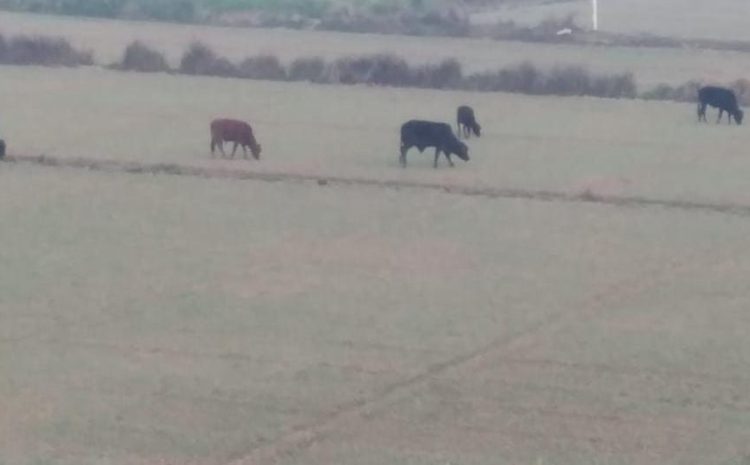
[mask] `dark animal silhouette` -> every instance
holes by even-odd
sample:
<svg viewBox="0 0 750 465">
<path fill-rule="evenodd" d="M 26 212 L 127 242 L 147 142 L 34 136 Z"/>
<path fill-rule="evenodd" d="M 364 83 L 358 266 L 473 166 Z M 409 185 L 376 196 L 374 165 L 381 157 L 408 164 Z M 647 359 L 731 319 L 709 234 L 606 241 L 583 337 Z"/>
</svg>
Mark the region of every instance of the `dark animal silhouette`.
<svg viewBox="0 0 750 465">
<path fill-rule="evenodd" d="M 464 105 L 457 108 L 457 121 L 458 135 L 459 139 L 462 135 L 466 138 L 469 138 L 472 131 L 478 138 L 481 134 L 481 127 L 476 120 L 474 111 L 471 107 Z"/>
<path fill-rule="evenodd" d="M 455 154 L 464 161 L 469 161 L 468 147 L 455 136 L 450 125 L 445 123 L 417 120 L 412 120 L 403 124 L 401 128 L 401 152 L 399 160 L 402 166 L 406 167 L 406 153 L 413 147 L 417 147 L 421 153 L 428 147 L 435 147 L 434 167 L 437 168 L 440 153 L 443 152 L 451 167 L 454 165 L 451 159 L 451 154 Z"/>
<path fill-rule="evenodd" d="M 712 86 L 706 86 L 699 89 L 698 96 L 699 99 L 697 112 L 699 121 L 706 121 L 706 107 L 711 106 L 719 109 L 717 124 L 720 122 L 724 112 L 726 111 L 728 115 L 728 123 L 730 124 L 733 117 L 738 125 L 742 123 L 744 114 L 738 105 L 736 96 L 732 90 L 720 87 Z"/>
<path fill-rule="evenodd" d="M 0 159 L 2 159 L 5 157 L 6 151 L 6 145 L 4 140 L 0 139 Z"/>
<path fill-rule="evenodd" d="M 247 160 L 247 148 L 249 147 L 252 154 L 255 159 L 259 159 L 262 147 L 257 142 L 254 136 L 251 126 L 245 122 L 231 119 L 215 119 L 210 123 L 211 141 L 211 154 L 214 155 L 214 151 L 217 145 L 223 156 L 226 156 L 223 147 L 223 142 L 233 142 L 234 146 L 231 156 L 233 159 L 237 148 L 240 144 L 243 149 L 244 156 Z"/>
</svg>

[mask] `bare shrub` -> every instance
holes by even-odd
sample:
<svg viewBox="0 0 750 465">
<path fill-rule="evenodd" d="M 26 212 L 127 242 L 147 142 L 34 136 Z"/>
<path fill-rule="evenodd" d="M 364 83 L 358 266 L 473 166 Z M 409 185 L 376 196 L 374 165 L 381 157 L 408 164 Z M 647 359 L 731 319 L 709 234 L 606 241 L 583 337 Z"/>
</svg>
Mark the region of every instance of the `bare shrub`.
<svg viewBox="0 0 750 465">
<path fill-rule="evenodd" d="M 668 100 L 680 102 L 697 102 L 698 98 L 698 90 L 705 84 L 699 81 L 692 80 L 679 85 L 674 86 L 667 84 L 660 84 L 653 88 L 641 94 L 640 98 L 648 100 Z M 716 84 L 733 90 L 739 102 L 745 105 L 750 105 L 750 81 L 746 79 L 739 79 L 727 84 Z"/>
<path fill-rule="evenodd" d="M 633 75 L 629 73 L 609 75 L 599 75 L 593 74 L 581 66 L 575 65 L 554 68 L 546 72 L 527 62 L 515 66 L 506 68 L 493 72 L 476 73 L 465 79 L 465 88 L 482 91 L 499 91 L 530 94 L 574 96 L 580 95 L 614 98 L 635 98 L 637 86 Z"/>
<path fill-rule="evenodd" d="M 701 83 L 697 81 L 690 81 L 677 86 L 673 86 L 666 84 L 660 84 L 654 88 L 641 94 L 641 98 L 648 100 L 668 100 L 684 102 L 689 102 L 696 101 L 698 90 L 701 86 Z"/>
<path fill-rule="evenodd" d="M 287 77 L 287 73 L 277 57 L 270 55 L 263 55 L 259 56 L 246 58 L 238 67 L 237 71 L 239 77 L 250 79 L 275 80 L 285 80 Z"/>
<path fill-rule="evenodd" d="M 42 36 L 17 36 L 4 43 L 4 52 L 1 56 L 4 63 L 19 65 L 69 66 L 88 65 L 93 64 L 93 56 L 91 52 L 78 50 L 73 47 L 66 39 Z"/>
<path fill-rule="evenodd" d="M 446 89 L 457 88 L 461 86 L 464 78 L 461 64 L 455 59 L 447 59 L 435 65 L 424 65 L 419 67 L 415 72 L 415 81 L 418 86 L 422 87 L 438 89 Z"/>
<path fill-rule="evenodd" d="M 211 74 L 211 70 L 216 66 L 217 57 L 214 51 L 204 44 L 200 42 L 193 42 L 183 56 L 180 63 L 179 69 L 180 73 L 197 75 L 206 74 Z"/>
<path fill-rule="evenodd" d="M 569 42 L 575 40 L 576 36 L 583 32 L 582 28 L 575 22 L 575 18 L 572 14 L 561 18 L 557 17 L 548 17 L 539 24 L 531 26 L 517 24 L 513 21 L 500 21 L 495 24 L 490 34 L 494 38 L 498 40 L 509 40 L 529 42 Z M 558 34 L 559 31 L 568 30 L 569 34 Z"/>
<path fill-rule="evenodd" d="M 578 65 L 569 65 L 571 66 L 558 67 L 554 68 L 547 74 L 544 85 L 544 94 L 576 96 L 574 95 L 590 95 L 591 83 L 591 75 L 588 70 Z"/>
<path fill-rule="evenodd" d="M 637 95 L 637 86 L 635 78 L 632 73 L 623 73 L 623 74 L 607 76 L 594 76 L 591 85 L 591 90 L 590 95 L 602 97 L 619 98 L 635 98 Z"/>
<path fill-rule="evenodd" d="M 229 60 L 223 57 L 218 57 L 213 61 L 208 69 L 205 74 L 213 76 L 228 77 L 239 77 L 239 74 L 237 66 Z"/>
<path fill-rule="evenodd" d="M 393 4 L 380 3 L 371 5 L 368 9 L 344 9 L 330 12 L 322 17 L 315 29 L 363 33 L 395 34 L 421 36 L 467 36 L 471 31 L 471 26 L 468 17 L 457 14 L 454 8 L 448 9 L 437 7 L 426 9 L 406 9 L 397 7 Z"/>
<path fill-rule="evenodd" d="M 328 73 L 327 81 L 336 83 L 353 84 L 363 83 L 396 86 L 412 86 L 412 72 L 406 61 L 393 55 L 380 54 L 374 55 L 341 58 L 335 61 Z"/>
<path fill-rule="evenodd" d="M 528 62 L 524 62 L 516 66 L 505 68 L 492 72 L 475 73 L 466 79 L 465 86 L 470 89 L 481 91 L 499 91 L 532 94 L 544 93 L 543 88 L 543 80 L 542 72 L 535 66 Z"/>
<path fill-rule="evenodd" d="M 138 41 L 136 41 L 128 45 L 125 51 L 121 62 L 117 67 L 123 70 L 128 70 L 144 72 L 162 72 L 169 71 L 170 68 L 163 54 L 153 49 Z"/>
<path fill-rule="evenodd" d="M 325 76 L 327 64 L 321 57 L 314 57 L 312 58 L 299 58 L 294 60 L 289 67 L 288 76 L 289 80 L 299 81 L 322 82 L 325 80 Z"/>
</svg>

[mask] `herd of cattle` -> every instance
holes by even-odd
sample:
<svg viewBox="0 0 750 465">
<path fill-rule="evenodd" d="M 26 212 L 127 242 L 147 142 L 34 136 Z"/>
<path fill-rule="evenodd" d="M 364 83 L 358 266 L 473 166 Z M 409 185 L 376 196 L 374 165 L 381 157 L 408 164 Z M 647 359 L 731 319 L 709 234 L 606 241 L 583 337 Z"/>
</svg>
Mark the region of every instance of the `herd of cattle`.
<svg viewBox="0 0 750 465">
<path fill-rule="evenodd" d="M 445 123 L 420 120 L 410 120 L 401 126 L 401 143 L 399 160 L 401 167 L 406 167 L 406 153 L 415 146 L 421 153 L 428 147 L 435 148 L 434 165 L 437 169 L 440 153 L 444 154 L 450 166 L 454 166 L 450 155 L 454 155 L 465 161 L 469 160 L 468 146 L 460 140 L 462 136 L 467 139 L 473 134 L 480 137 L 481 128 L 476 119 L 474 111 L 470 106 L 460 106 L 457 111 L 457 130 L 455 135 L 451 126 Z M 212 158 L 217 147 L 226 158 L 223 145 L 225 141 L 235 143 L 230 157 L 234 158 L 238 146 L 242 147 L 246 159 L 248 148 L 255 159 L 259 161 L 262 148 L 255 138 L 252 127 L 246 122 L 230 119 L 216 119 L 211 122 L 210 127 L 211 141 L 210 145 Z M 717 123 L 721 122 L 723 112 L 727 112 L 729 125 L 734 120 L 738 125 L 742 123 L 744 113 L 739 107 L 735 93 L 730 89 L 713 86 L 705 86 L 698 90 L 698 121 L 706 121 L 706 106 L 716 107 L 719 111 Z M 4 158 L 6 149 L 5 142 L 0 138 L 0 159 Z"/>
<path fill-rule="evenodd" d="M 419 120 L 411 120 L 403 124 L 400 132 L 401 142 L 399 162 L 402 167 L 406 167 L 406 153 L 415 146 L 421 153 L 427 148 L 435 148 L 435 153 L 433 166 L 437 169 L 440 153 L 444 154 L 450 166 L 454 166 L 451 155 L 455 155 L 465 161 L 469 160 L 468 146 L 460 140 L 462 136 L 468 139 L 472 134 L 481 136 L 481 127 L 478 123 L 473 108 L 464 105 L 457 108 L 457 130 L 455 135 L 451 127 L 447 123 Z M 234 158 L 237 147 L 241 145 L 246 159 L 248 148 L 256 160 L 260 158 L 261 146 L 257 141 L 250 125 L 242 121 L 227 119 L 216 119 L 210 124 L 211 138 L 211 153 L 213 158 L 216 146 L 225 157 L 223 142 L 234 142 L 234 147 L 230 157 Z M 738 125 L 742 123 L 744 113 L 739 107 L 735 93 L 729 89 L 713 86 L 700 87 L 698 94 L 698 121 L 706 121 L 706 113 L 707 105 L 719 109 L 718 124 L 721 120 L 725 111 L 730 125 L 733 118 Z"/>
<path fill-rule="evenodd" d="M 421 153 L 428 147 L 436 148 L 434 166 L 437 167 L 439 156 L 443 152 L 450 166 L 454 166 L 450 156 L 454 154 L 465 161 L 469 161 L 468 146 L 460 140 L 461 136 L 468 138 L 473 134 L 480 136 L 481 128 L 476 119 L 474 111 L 470 106 L 460 106 L 457 111 L 457 136 L 453 134 L 452 128 L 446 123 L 418 120 L 411 120 L 401 126 L 401 154 L 399 159 L 402 166 L 406 167 L 406 154 L 410 148 L 417 147 Z M 224 142 L 234 143 L 231 158 L 234 158 L 238 147 L 242 147 L 244 158 L 248 158 L 247 149 L 256 160 L 260 159 L 262 147 L 256 140 L 252 127 L 246 122 L 232 119 L 220 118 L 212 121 L 210 125 L 211 143 L 210 141 L 211 156 L 214 157 L 217 148 L 225 158 Z"/>
</svg>

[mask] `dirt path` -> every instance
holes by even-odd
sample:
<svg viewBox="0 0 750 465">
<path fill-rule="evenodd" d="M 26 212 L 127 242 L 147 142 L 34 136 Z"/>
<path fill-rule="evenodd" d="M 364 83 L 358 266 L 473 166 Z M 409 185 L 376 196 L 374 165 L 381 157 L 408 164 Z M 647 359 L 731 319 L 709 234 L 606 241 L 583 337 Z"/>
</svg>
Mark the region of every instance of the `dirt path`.
<svg viewBox="0 0 750 465">
<path fill-rule="evenodd" d="M 269 182 L 314 182 L 321 186 L 334 185 L 369 187 L 392 189 L 415 189 L 444 192 L 449 194 L 493 198 L 535 200 L 547 202 L 592 203 L 624 207 L 656 207 L 672 209 L 700 211 L 750 217 L 750 205 L 724 202 L 709 202 L 673 199 L 664 199 L 634 196 L 603 195 L 587 190 L 581 193 L 570 193 L 542 190 L 503 188 L 476 188 L 457 185 L 372 179 L 357 177 L 324 176 L 283 173 L 255 172 L 244 170 L 214 169 L 169 163 L 148 163 L 61 157 L 14 155 L 5 157 L 4 162 L 30 164 L 52 167 L 72 168 L 106 172 L 117 172 L 133 174 L 168 175 L 220 179 L 249 180 Z"/>
</svg>

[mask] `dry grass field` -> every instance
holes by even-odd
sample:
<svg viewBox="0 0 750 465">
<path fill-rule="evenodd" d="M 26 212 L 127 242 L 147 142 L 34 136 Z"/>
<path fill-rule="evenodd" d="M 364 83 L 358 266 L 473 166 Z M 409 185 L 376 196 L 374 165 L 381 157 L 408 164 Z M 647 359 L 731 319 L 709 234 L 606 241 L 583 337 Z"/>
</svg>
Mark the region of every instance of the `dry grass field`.
<svg viewBox="0 0 750 465">
<path fill-rule="evenodd" d="M 108 64 L 120 60 L 127 44 L 138 39 L 164 52 L 174 66 L 192 41 L 200 40 L 231 59 L 240 60 L 250 55 L 271 53 L 288 62 L 297 57 L 319 56 L 327 58 L 370 53 L 390 52 L 403 56 L 413 63 L 434 63 L 446 58 L 457 58 L 468 72 L 488 70 L 530 61 L 542 68 L 568 64 L 581 64 L 596 72 L 612 73 L 633 72 L 643 90 L 663 82 L 679 84 L 691 79 L 720 82 L 726 82 L 750 75 L 750 61 L 745 53 L 682 49 L 662 49 L 611 47 L 590 47 L 573 45 L 521 43 L 466 39 L 409 37 L 275 29 L 245 29 L 70 18 L 0 12 L 0 32 L 7 34 L 50 34 L 66 37 L 77 47 L 93 50 L 99 64 Z"/>
<path fill-rule="evenodd" d="M 600 5 L 600 28 L 607 31 L 631 34 L 648 33 L 674 37 L 691 38 L 710 38 L 724 40 L 750 40 L 750 30 L 747 26 L 746 18 L 750 17 L 750 4 L 743 0 L 613 0 L 601 0 Z M 509 3 L 507 7 L 494 6 L 491 12 L 477 13 L 473 18 L 476 22 L 492 22 L 499 18 L 510 19 L 524 23 L 535 24 L 549 17 L 563 17 L 569 14 L 574 14 L 581 25 L 590 26 L 591 8 L 589 0 L 575 0 L 577 1 Z"/>
<path fill-rule="evenodd" d="M 694 104 L 582 98 L 531 97 L 506 94 L 483 94 L 369 87 L 348 87 L 157 75 L 132 74 L 90 69 L 79 70 L 5 67 L 0 71 L 0 99 L 4 107 L 3 130 L 11 140 L 10 151 L 21 154 L 177 163 L 197 166 L 245 169 L 262 172 L 369 178 L 477 187 L 498 187 L 578 193 L 588 190 L 598 194 L 700 201 L 750 203 L 745 174 L 750 133 L 733 125 L 698 124 Z M 452 169 L 432 170 L 432 152 L 409 152 L 409 169 L 398 169 L 399 124 L 413 117 L 453 122 L 456 107 L 464 102 L 473 105 L 484 128 L 483 138 L 470 140 L 471 162 Z M 264 149 L 261 163 L 210 159 L 208 123 L 215 116 L 237 117 L 251 122 Z"/>
<path fill-rule="evenodd" d="M 173 177 L 107 174 L 9 165 L 2 167 L 0 303 L 0 400 L 0 462 L 10 464 L 446 464 L 741 463 L 750 430 L 747 361 L 747 219 L 701 212 L 478 198 L 369 188 L 236 182 Z"/>
<path fill-rule="evenodd" d="M 175 164 L 199 168 L 372 181 L 372 185 L 283 180 L 272 182 L 110 172 L 0 162 L 0 465 L 446 465 L 590 464 L 739 465 L 750 461 L 750 352 L 748 208 L 724 209 L 727 205 L 749 206 L 750 132 L 744 127 L 697 123 L 693 104 L 329 86 L 110 72 L 96 68 L 67 69 L 0 67 L 0 128 L 11 154 Z M 456 105 L 472 103 L 484 128 L 482 139 L 471 139 L 471 161 L 433 170 L 430 154 L 410 153 L 408 169 L 398 168 L 398 125 L 412 117 L 452 121 Z M 208 121 L 221 114 L 251 121 L 264 148 L 261 162 L 209 158 Z M 103 48 L 158 26 L 65 20 L 28 17 L 28 25 L 54 21 L 61 33 Z M 538 199 L 463 195 L 460 188 L 560 194 Z M 672 51 L 676 60 L 663 63 L 672 77 L 687 52 Z M 314 37 L 267 30 L 268 37 Z M 85 34 L 103 34 L 110 24 L 111 43 Z M 218 34 L 262 33 L 211 29 Z M 445 185 L 445 192 L 413 185 Z M 618 199 L 641 199 L 630 206 Z"/>
</svg>

